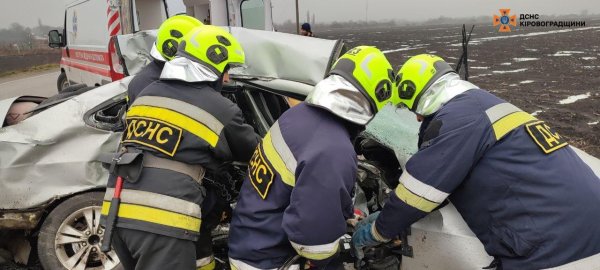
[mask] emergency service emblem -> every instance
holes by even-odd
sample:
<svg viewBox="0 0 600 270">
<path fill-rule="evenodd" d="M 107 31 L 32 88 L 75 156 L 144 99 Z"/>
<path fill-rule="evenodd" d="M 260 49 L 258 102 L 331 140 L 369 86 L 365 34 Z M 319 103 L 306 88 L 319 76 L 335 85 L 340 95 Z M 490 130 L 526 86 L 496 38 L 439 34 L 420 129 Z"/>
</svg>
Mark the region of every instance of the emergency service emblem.
<svg viewBox="0 0 600 270">
<path fill-rule="evenodd" d="M 182 129 L 178 127 L 162 121 L 150 118 L 140 117 L 128 117 L 126 120 L 127 128 L 123 136 L 123 143 L 136 143 L 159 151 L 169 156 L 174 156 L 178 148 L 182 135 Z"/>
<path fill-rule="evenodd" d="M 252 184 L 260 196 L 264 200 L 268 193 L 270 187 L 275 177 L 273 171 L 267 162 L 266 162 L 260 149 L 263 147 L 261 142 L 254 152 L 249 164 L 250 166 L 248 171 L 250 180 Z"/>
<path fill-rule="evenodd" d="M 569 144 L 565 141 L 565 139 L 556 132 L 549 126 L 543 121 L 538 121 L 525 125 L 527 131 L 534 141 L 541 149 L 545 154 L 549 154 Z"/>
</svg>

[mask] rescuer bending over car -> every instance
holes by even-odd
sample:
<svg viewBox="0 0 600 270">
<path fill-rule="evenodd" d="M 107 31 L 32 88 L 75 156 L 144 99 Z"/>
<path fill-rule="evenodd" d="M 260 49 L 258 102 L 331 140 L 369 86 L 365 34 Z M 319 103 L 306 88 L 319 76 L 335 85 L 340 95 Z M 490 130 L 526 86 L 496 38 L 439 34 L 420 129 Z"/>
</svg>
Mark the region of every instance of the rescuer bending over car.
<svg viewBox="0 0 600 270">
<path fill-rule="evenodd" d="M 165 64 L 159 80 L 148 85 L 134 100 L 126 116 L 127 127 L 123 135 L 121 152 L 113 158 L 110 170 L 111 174 L 102 211 L 103 219 L 107 224 L 107 233 L 111 226 L 111 199 L 115 190 L 119 190 L 120 196 L 112 244 L 125 269 L 196 269 L 197 265 L 194 242 L 198 239 L 201 222 L 201 206 L 205 196 L 202 179 L 206 171 L 215 171 L 223 162 L 233 160 L 248 161 L 260 139 L 251 126 L 244 124 L 241 110 L 231 101 L 220 94 L 221 85 L 229 80 L 228 69 L 245 63 L 244 51 L 236 39 L 223 29 L 215 26 L 200 26 L 185 34 L 180 42 L 175 57 Z"/>
<path fill-rule="evenodd" d="M 360 222 L 353 237 L 354 247 L 361 248 L 389 241 L 412 224 L 440 206 L 447 199 L 453 203 L 484 246 L 487 253 L 495 258 L 493 265 L 498 269 L 540 269 L 562 266 L 566 269 L 598 269 L 600 262 L 600 181 L 587 164 L 583 162 L 568 144 L 550 125 L 468 82 L 461 80 L 451 67 L 439 57 L 431 55 L 418 55 L 408 60 L 402 67 L 396 77 L 401 102 L 418 116 L 422 123 L 419 136 L 419 150 L 407 163 L 399 184 L 379 216 L 375 214 Z"/>
<path fill-rule="evenodd" d="M 341 269 L 343 264 L 335 258 L 339 247 L 339 240 L 346 232 L 346 220 L 353 216 L 352 196 L 357 172 L 357 155 L 353 146 L 353 140 L 377 111 L 387 103 L 398 102 L 392 67 L 381 51 L 374 47 L 361 46 L 350 50 L 335 63 L 327 78 L 318 83 L 304 102 L 286 111 L 275 123 L 256 149 L 249 163 L 248 175 L 243 183 L 238 201 L 232 217 L 229 240 L 229 253 L 232 269 L 274 269 L 282 266 L 286 260 L 298 254 L 309 260 L 312 266 L 329 269 Z M 294 265 L 291 269 L 298 269 L 300 265 Z"/>
</svg>

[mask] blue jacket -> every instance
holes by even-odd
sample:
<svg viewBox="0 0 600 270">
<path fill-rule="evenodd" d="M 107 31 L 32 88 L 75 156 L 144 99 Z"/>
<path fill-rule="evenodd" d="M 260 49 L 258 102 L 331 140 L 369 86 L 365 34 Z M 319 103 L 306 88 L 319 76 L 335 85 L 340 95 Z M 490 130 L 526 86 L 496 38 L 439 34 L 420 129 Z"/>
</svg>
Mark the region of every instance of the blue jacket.
<svg viewBox="0 0 600 270">
<path fill-rule="evenodd" d="M 376 231 L 386 238 L 392 238 L 437 207 L 447 198 L 454 204 L 472 230 L 482 242 L 488 254 L 499 259 L 505 269 L 537 269 L 557 266 L 596 254 L 600 252 L 600 180 L 569 146 L 565 138 L 552 129 L 551 123 L 541 121 L 499 98 L 483 90 L 476 89 L 465 92 L 450 101 L 424 123 L 428 124 L 421 129 L 420 149 L 408 162 L 399 184 L 375 224 Z"/>
<path fill-rule="evenodd" d="M 255 151 L 250 161 L 249 175 L 244 181 L 231 223 L 229 243 L 229 257 L 262 269 L 279 268 L 287 259 L 297 254 L 313 260 L 327 260 L 338 250 L 338 239 L 346 233 L 346 220 L 353 215 L 352 194 L 355 182 L 357 166 L 356 154 L 351 140 L 351 136 L 346 122 L 325 110 L 302 103 L 286 111 L 273 126 Z"/>
</svg>

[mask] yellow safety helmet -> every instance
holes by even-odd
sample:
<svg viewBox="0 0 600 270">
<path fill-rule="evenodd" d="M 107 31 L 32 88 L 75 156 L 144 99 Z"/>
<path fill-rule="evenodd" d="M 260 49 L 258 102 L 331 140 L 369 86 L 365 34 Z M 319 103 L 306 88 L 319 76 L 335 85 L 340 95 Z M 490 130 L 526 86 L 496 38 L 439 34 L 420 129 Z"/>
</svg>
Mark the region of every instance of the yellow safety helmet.
<svg viewBox="0 0 600 270">
<path fill-rule="evenodd" d="M 329 74 L 333 74 L 341 76 L 351 83 L 369 99 L 373 112 L 377 112 L 387 103 L 397 104 L 397 99 L 393 99 L 397 90 L 394 84 L 394 76 L 392 66 L 382 52 L 375 47 L 369 46 L 358 46 L 348 51 L 337 60 Z"/>
<path fill-rule="evenodd" d="M 407 106 L 411 111 L 415 111 L 421 96 L 428 90 L 430 86 L 442 76 L 451 72 L 455 72 L 451 66 L 441 58 L 437 56 L 429 54 L 421 54 L 410 58 L 400 69 L 396 77 L 396 84 L 398 88 L 399 98 L 400 102 Z"/>
<path fill-rule="evenodd" d="M 243 48 L 236 38 L 224 29 L 220 27 L 210 25 L 207 25 L 196 28 L 184 36 L 179 48 L 178 55 L 199 63 L 209 67 L 220 78 L 227 68 L 234 66 L 239 66 L 245 64 L 245 56 Z"/>
<path fill-rule="evenodd" d="M 186 15 L 176 15 L 169 18 L 162 23 L 158 30 L 155 46 L 158 51 L 166 60 L 171 60 L 176 54 L 178 46 L 185 34 L 195 28 L 203 25 L 203 23 L 193 17 Z"/>
</svg>

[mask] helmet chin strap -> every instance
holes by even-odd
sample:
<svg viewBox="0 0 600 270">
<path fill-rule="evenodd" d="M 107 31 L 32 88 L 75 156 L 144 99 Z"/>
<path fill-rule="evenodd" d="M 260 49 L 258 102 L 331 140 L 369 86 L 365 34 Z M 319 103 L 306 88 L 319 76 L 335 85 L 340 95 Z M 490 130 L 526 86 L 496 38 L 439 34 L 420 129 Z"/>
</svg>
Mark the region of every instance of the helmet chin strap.
<svg viewBox="0 0 600 270">
<path fill-rule="evenodd" d="M 425 117 L 435 113 L 444 105 L 453 98 L 469 90 L 478 88 L 477 86 L 467 81 L 462 80 L 458 74 L 452 72 L 441 77 L 429 87 L 420 99 L 415 110 L 415 113 Z"/>
<path fill-rule="evenodd" d="M 221 92 L 223 88 L 224 83 L 223 82 L 223 76 L 225 75 L 221 75 L 216 81 L 207 83 L 212 87 L 212 88 L 218 92 Z"/>
<path fill-rule="evenodd" d="M 215 90 L 219 92 L 221 92 L 223 88 L 224 82 L 224 77 L 226 73 L 230 70 L 230 65 L 227 65 L 217 80 L 208 84 Z"/>
</svg>

